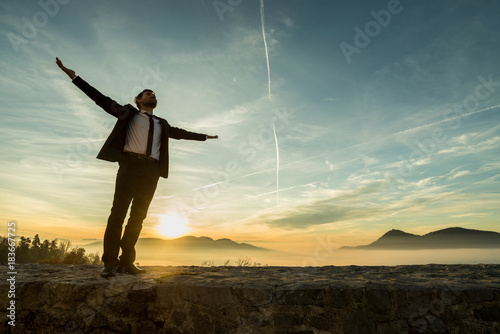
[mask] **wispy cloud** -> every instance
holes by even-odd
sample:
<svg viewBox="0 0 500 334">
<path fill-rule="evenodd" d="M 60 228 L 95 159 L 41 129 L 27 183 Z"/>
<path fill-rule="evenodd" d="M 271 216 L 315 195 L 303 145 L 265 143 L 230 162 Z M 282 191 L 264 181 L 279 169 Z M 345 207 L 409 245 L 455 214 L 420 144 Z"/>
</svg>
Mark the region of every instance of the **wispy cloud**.
<svg viewBox="0 0 500 334">
<path fill-rule="evenodd" d="M 450 216 L 453 218 L 475 217 L 481 217 L 490 215 L 490 213 L 467 213 L 465 214 L 460 214 Z"/>
<path fill-rule="evenodd" d="M 460 171 L 453 171 L 448 177 L 449 180 L 453 180 L 467 175 L 471 174 L 471 171 L 467 170 L 462 170 Z"/>
<path fill-rule="evenodd" d="M 180 121 L 178 126 L 189 128 L 194 130 L 203 129 L 211 129 L 224 130 L 226 127 L 239 124 L 247 120 L 249 115 L 255 111 L 255 108 L 253 111 L 249 109 L 245 106 L 238 105 L 230 110 L 212 114 L 192 121 Z"/>
<path fill-rule="evenodd" d="M 452 154 L 456 156 L 472 154 L 478 154 L 484 151 L 494 150 L 500 146 L 500 136 L 495 137 L 486 139 L 476 143 L 472 144 L 454 146 L 449 148 L 443 149 L 438 152 L 438 154 Z"/>
<path fill-rule="evenodd" d="M 305 204 L 299 204 L 291 207 L 270 209 L 269 212 L 264 211 L 257 216 L 250 218 L 254 221 L 278 228 L 295 229 L 306 228 L 310 226 L 319 225 L 365 218 L 373 218 L 377 216 L 382 212 L 381 208 L 370 205 L 362 205 L 361 198 L 365 198 L 369 195 L 384 189 L 388 185 L 383 181 L 375 181 L 351 190 L 343 191 L 326 191 L 326 193 L 331 193 L 333 196 L 329 198 L 310 201 Z M 325 194 L 324 190 L 320 189 L 321 193 Z"/>
</svg>

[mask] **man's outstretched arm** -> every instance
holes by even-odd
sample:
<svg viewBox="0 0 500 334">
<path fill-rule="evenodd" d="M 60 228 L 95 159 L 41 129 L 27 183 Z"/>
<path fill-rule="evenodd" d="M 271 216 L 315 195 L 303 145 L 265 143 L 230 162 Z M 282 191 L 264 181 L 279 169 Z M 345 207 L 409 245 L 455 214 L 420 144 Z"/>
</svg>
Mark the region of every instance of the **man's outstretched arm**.
<svg viewBox="0 0 500 334">
<path fill-rule="evenodd" d="M 119 104 L 115 101 L 99 92 L 99 91 L 90 85 L 80 77 L 75 75 L 75 71 L 64 66 L 59 58 L 56 57 L 56 64 L 72 79 L 74 84 L 79 88 L 99 106 L 103 109 L 108 113 L 116 117 L 122 117 L 124 113 L 128 112 L 128 109 Z"/>
<path fill-rule="evenodd" d="M 197 133 L 185 130 L 180 128 L 174 127 L 170 127 L 169 132 L 169 137 L 175 139 L 184 139 L 191 140 L 204 141 L 208 139 L 218 139 L 218 137 L 216 134 L 215 136 Z"/>
</svg>

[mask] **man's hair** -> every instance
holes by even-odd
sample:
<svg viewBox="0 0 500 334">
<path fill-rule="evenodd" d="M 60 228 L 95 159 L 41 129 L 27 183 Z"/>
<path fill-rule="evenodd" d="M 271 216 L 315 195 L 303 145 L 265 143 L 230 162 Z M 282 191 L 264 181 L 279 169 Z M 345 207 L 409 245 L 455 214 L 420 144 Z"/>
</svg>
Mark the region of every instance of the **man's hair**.
<svg viewBox="0 0 500 334">
<path fill-rule="evenodd" d="M 145 89 L 139 93 L 134 99 L 134 102 L 139 110 L 141 110 L 140 104 L 137 100 L 142 98 L 143 93 L 148 92 L 154 92 L 150 89 Z"/>
</svg>

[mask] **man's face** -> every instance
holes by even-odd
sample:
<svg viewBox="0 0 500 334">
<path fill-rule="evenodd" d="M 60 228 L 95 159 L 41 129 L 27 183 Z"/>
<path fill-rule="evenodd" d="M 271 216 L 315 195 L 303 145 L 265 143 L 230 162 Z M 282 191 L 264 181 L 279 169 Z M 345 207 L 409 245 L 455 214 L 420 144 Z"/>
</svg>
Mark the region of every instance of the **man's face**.
<svg viewBox="0 0 500 334">
<path fill-rule="evenodd" d="M 145 91 L 142 95 L 141 99 L 138 100 L 141 106 L 152 107 L 150 108 L 155 108 L 157 104 L 157 101 L 155 93 L 151 91 Z"/>
</svg>

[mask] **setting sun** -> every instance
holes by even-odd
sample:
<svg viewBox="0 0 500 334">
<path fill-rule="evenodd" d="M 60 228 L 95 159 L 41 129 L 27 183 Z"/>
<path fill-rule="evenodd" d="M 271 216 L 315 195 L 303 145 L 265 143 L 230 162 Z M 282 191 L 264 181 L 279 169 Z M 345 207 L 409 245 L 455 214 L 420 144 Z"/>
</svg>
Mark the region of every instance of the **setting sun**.
<svg viewBox="0 0 500 334">
<path fill-rule="evenodd" d="M 189 230 L 188 223 L 183 216 L 177 213 L 173 213 L 168 215 L 159 215 L 159 223 L 157 227 L 157 231 L 162 235 L 167 237 L 174 238 L 182 236 L 186 234 Z"/>
</svg>

